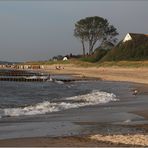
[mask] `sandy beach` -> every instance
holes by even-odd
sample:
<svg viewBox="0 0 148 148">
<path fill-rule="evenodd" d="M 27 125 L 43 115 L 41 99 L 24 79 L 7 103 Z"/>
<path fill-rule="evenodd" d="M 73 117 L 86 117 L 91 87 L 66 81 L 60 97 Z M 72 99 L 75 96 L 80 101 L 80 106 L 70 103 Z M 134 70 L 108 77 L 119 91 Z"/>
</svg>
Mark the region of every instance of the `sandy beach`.
<svg viewBox="0 0 148 148">
<path fill-rule="evenodd" d="M 61 68 L 61 70 L 57 70 L 55 67 L 59 65 L 49 65 L 45 67 L 46 71 L 47 71 L 52 74 L 74 74 L 79 75 L 82 77 L 88 77 L 101 78 L 102 80 L 119 81 L 125 81 L 130 82 L 143 83 L 148 84 L 148 68 L 141 67 L 139 68 L 130 68 L 112 67 L 81 67 L 71 64 L 60 64 Z"/>
<path fill-rule="evenodd" d="M 54 137 L 35 137 L 21 138 L 17 138 L 0 140 L 0 147 L 44 147 L 42 146 L 49 147 L 94 147 L 132 147 L 134 146 L 139 147 L 148 146 L 148 125 L 146 124 L 140 124 L 138 125 L 132 126 L 130 127 L 129 125 L 129 129 L 133 127 L 136 129 L 144 130 L 142 131 L 144 132 L 139 132 L 132 134 L 94 134 L 74 136 L 70 136 Z M 142 116 L 146 118 L 148 117 L 147 113 L 148 113 L 148 112 L 147 110 L 139 111 L 133 113 Z M 90 122 L 92 123 L 80 123 L 83 124 L 97 124 L 94 122 Z M 120 128 L 121 132 L 123 130 L 121 126 Z"/>
<path fill-rule="evenodd" d="M 46 137 L 38 138 L 29 138 L 19 139 L 1 140 L 0 142 L 0 146 L 14 146 L 18 147 L 23 146 L 30 146 L 34 147 L 43 146 L 47 146 L 66 147 L 77 147 L 81 146 L 94 147 L 98 146 L 102 147 L 107 146 L 107 147 L 112 146 L 110 147 L 116 146 L 120 146 L 118 147 L 125 146 L 129 147 L 132 146 L 148 146 L 148 136 L 146 135 L 142 135 L 139 134 L 135 135 L 109 135 L 105 136 L 101 135 L 97 135 L 81 137 L 64 137 L 50 138 Z"/>
<path fill-rule="evenodd" d="M 65 146 L 94 146 L 92 147 L 99 146 L 148 146 L 148 128 L 147 123 L 141 123 L 143 124 L 129 125 L 128 126 L 129 129 L 132 128 L 140 130 L 141 132 L 130 133 L 122 134 L 122 129 L 124 132 L 124 128 L 120 127 L 119 132 L 121 129 L 121 134 L 101 134 L 96 132 L 91 134 L 79 135 L 75 136 L 49 137 L 36 137 L 18 138 L 4 139 L 0 140 L 0 146 L 18 146 L 16 147 L 23 146 L 56 146 L 60 147 Z M 148 69 L 144 68 L 123 68 L 115 67 L 107 68 L 101 67 L 99 68 L 95 67 L 89 68 L 79 67 L 72 65 L 66 65 L 68 64 L 59 66 L 64 67 L 60 70 L 56 70 L 55 67 L 56 65 L 47 66 L 45 70 L 46 71 L 47 71 L 51 74 L 66 74 L 71 75 L 71 74 L 77 77 L 86 77 L 101 78 L 102 80 L 113 81 L 111 82 L 117 81 L 134 82 L 134 88 L 138 91 L 138 95 L 142 96 L 144 95 L 148 95 Z M 136 108 L 135 111 L 130 111 L 130 105 L 129 108 L 129 114 L 132 114 L 138 116 L 136 117 L 144 118 L 146 121 L 148 118 L 148 111 L 145 106 L 145 108 Z M 82 122 L 78 124 L 90 125 L 100 124 L 97 122 L 92 121 L 92 122 L 88 121 L 90 122 Z"/>
</svg>

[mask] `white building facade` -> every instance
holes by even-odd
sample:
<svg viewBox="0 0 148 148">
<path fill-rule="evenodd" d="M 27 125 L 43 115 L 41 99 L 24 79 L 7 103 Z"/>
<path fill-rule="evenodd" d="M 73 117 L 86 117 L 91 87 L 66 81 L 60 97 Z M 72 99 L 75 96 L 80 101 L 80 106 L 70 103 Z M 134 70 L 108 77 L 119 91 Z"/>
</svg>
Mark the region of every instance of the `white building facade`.
<svg viewBox="0 0 148 148">
<path fill-rule="evenodd" d="M 132 38 L 130 34 L 128 33 L 125 37 L 123 41 L 124 42 L 131 40 L 132 40 Z"/>
</svg>

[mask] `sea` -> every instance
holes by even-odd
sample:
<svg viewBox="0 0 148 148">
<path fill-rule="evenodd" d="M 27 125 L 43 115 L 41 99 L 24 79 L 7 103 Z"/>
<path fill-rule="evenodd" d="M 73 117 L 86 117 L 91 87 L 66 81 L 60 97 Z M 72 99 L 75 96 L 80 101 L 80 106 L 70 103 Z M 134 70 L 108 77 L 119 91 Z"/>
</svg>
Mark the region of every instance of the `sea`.
<svg viewBox="0 0 148 148">
<path fill-rule="evenodd" d="M 119 125 L 128 125 L 144 123 L 148 121 L 142 117 L 132 113 L 138 109 L 146 109 L 148 105 L 147 95 L 133 95 L 134 84 L 126 82 L 100 81 L 96 80 L 90 80 L 88 81 L 81 81 L 69 82 L 65 83 L 60 81 L 36 82 L 16 82 L 0 81 L 0 139 L 18 138 L 25 137 L 55 137 L 60 136 L 79 135 L 97 133 L 103 133 L 110 132 L 118 133 L 122 132 L 125 133 L 129 132 L 129 128 L 124 127 L 123 131 L 119 127 Z M 60 77 L 70 77 L 65 75 Z M 134 132 L 133 128 L 131 131 Z"/>
</svg>

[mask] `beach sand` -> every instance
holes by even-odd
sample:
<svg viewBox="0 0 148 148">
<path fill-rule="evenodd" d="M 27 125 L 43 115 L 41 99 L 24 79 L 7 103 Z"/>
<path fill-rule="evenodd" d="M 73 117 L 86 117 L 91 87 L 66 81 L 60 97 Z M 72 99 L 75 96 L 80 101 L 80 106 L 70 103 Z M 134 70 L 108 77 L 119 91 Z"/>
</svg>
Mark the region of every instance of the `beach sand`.
<svg viewBox="0 0 148 148">
<path fill-rule="evenodd" d="M 102 80 L 119 81 L 123 81 L 132 82 L 148 84 L 148 68 L 141 68 L 143 67 L 137 68 L 130 68 L 112 67 L 79 67 L 75 65 L 69 64 L 60 64 L 61 68 L 62 66 L 61 70 L 57 70 L 55 67 L 58 65 L 51 65 L 45 66 L 45 70 L 51 73 L 52 74 L 71 74 L 83 77 L 88 77 L 101 78 Z"/>
<path fill-rule="evenodd" d="M 131 135 L 101 135 L 97 134 L 99 135 L 80 136 L 58 137 L 52 138 L 48 137 L 30 138 L 20 138 L 14 139 L 0 140 L 0 146 L 7 146 L 7 147 L 11 146 L 15 147 L 24 146 L 33 146 L 31 147 L 38 146 L 53 146 L 60 147 L 83 146 L 91 147 L 98 146 L 102 146 L 100 147 L 107 146 L 144 146 L 148 146 L 148 135 L 139 134 Z"/>
</svg>

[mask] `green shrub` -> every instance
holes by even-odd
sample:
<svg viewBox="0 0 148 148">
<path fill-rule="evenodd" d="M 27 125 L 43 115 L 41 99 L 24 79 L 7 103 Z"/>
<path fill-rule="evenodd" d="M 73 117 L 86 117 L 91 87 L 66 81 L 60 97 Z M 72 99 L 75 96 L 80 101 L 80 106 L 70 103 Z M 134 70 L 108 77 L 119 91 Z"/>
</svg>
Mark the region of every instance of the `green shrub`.
<svg viewBox="0 0 148 148">
<path fill-rule="evenodd" d="M 102 61 L 113 61 L 130 60 L 148 60 L 148 41 L 145 41 L 137 42 L 130 40 L 132 41 L 128 41 L 124 43 L 120 42 L 117 46 L 107 53 L 101 60 Z"/>
<path fill-rule="evenodd" d="M 106 50 L 98 48 L 96 49 L 95 50 L 93 55 L 89 55 L 80 59 L 81 60 L 86 62 L 90 62 L 94 63 L 97 62 L 103 58 L 109 50 Z"/>
</svg>

